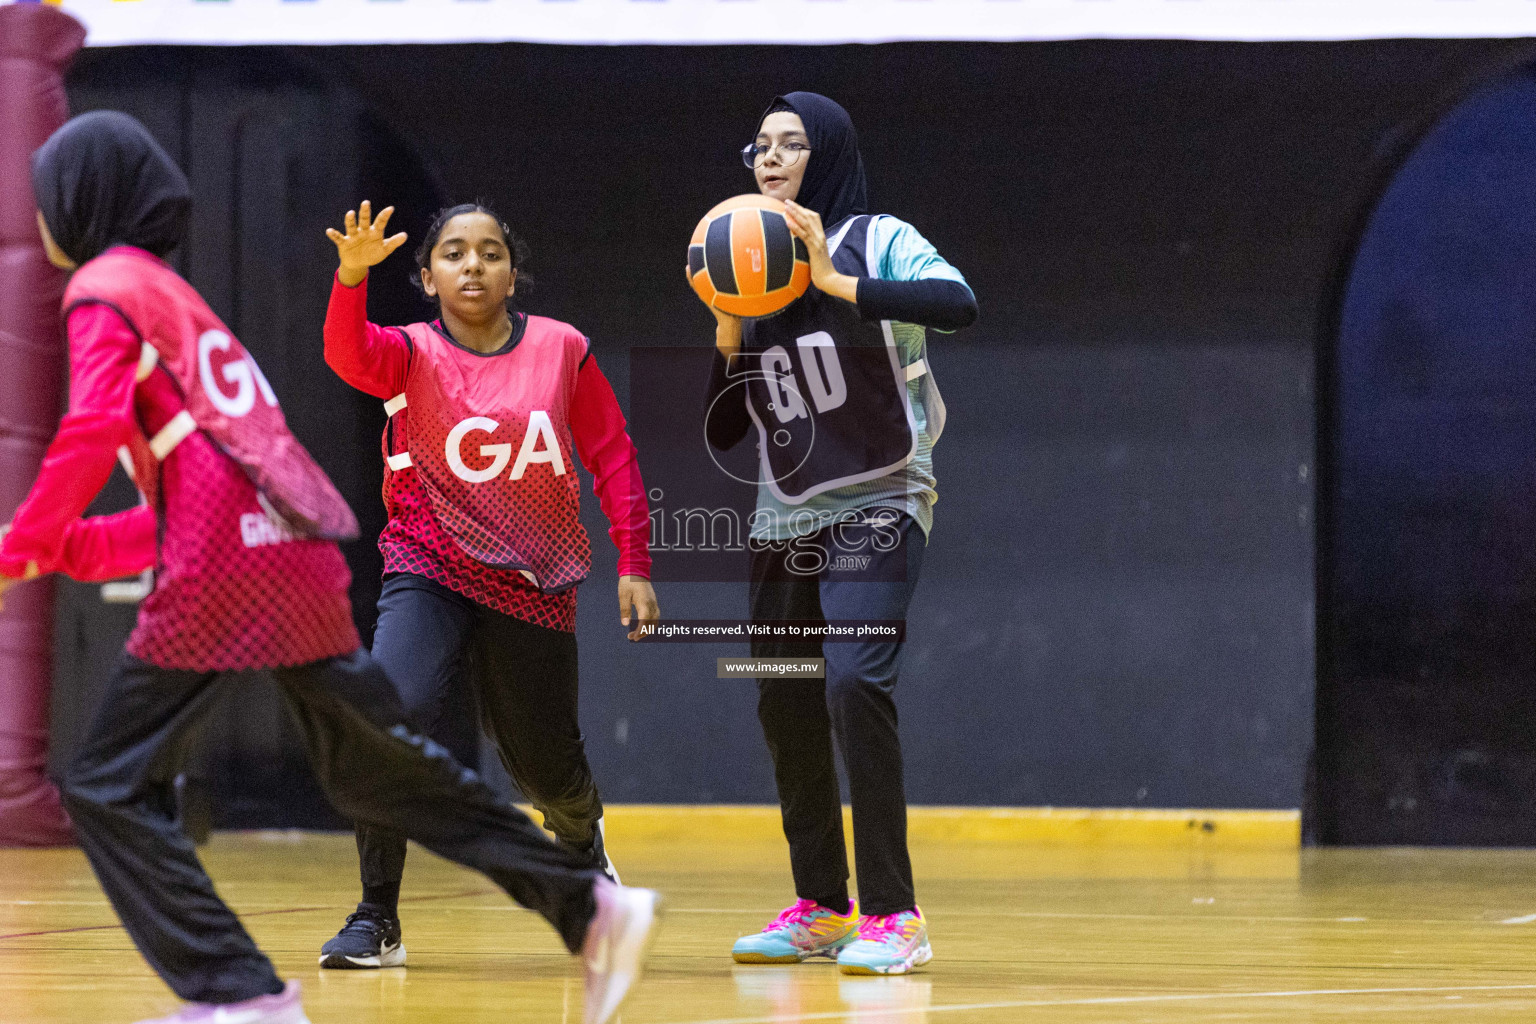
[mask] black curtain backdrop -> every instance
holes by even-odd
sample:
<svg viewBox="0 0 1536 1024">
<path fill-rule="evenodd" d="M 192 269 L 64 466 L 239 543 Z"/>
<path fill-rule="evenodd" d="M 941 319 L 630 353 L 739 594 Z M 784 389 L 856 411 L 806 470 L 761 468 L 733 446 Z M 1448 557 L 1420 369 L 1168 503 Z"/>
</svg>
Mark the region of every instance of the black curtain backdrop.
<svg viewBox="0 0 1536 1024">
<path fill-rule="evenodd" d="M 409 145 L 348 89 L 308 63 L 261 51 L 158 48 L 93 53 L 69 76 L 71 111 L 118 108 L 141 119 L 188 172 L 195 200 L 189 236 L 172 261 L 255 356 L 281 399 L 286 418 L 356 509 L 364 537 L 375 537 L 384 524 L 378 440 L 384 417 L 380 403 L 350 389 L 323 365 L 321 329 L 336 259 L 323 232 L 352 195 L 388 183 L 401 194 L 405 229 L 419 231 L 442 195 L 441 185 Z M 211 793 L 214 824 L 231 826 L 341 825 L 311 779 L 305 757 L 282 705 L 263 677 L 238 675 L 224 681 L 231 695 L 206 722 L 189 773 L 195 799 Z M 61 589 L 57 614 L 54 764 L 60 763 L 77 744 L 102 683 L 133 623 L 134 606 L 102 604 L 100 587 L 69 584 Z M 370 635 L 382 561 L 371 543 L 354 543 L 347 550 L 353 574 L 352 598 L 364 636 Z M 137 497 L 126 477 L 117 472 L 91 511 L 96 514 L 130 506 Z M 387 290 L 376 299 L 380 316 L 399 318 L 416 314 L 418 302 L 400 290 Z"/>
<path fill-rule="evenodd" d="M 681 280 L 687 241 L 696 220 L 720 199 L 752 188 L 737 155 L 769 97 L 793 89 L 819 90 L 844 102 L 861 132 L 874 209 L 911 221 L 970 279 L 983 311 L 974 329 L 930 340 L 930 358 L 951 410 L 936 456 L 940 498 L 899 691 L 911 800 L 922 803 L 1252 807 L 1299 807 L 1313 735 L 1313 361 L 1318 299 L 1358 189 L 1384 139 L 1460 80 L 1522 44 L 1443 41 L 1268 45 L 1147 42 L 714 48 L 478 46 L 94 50 L 76 68 L 77 105 L 110 105 L 179 68 L 200 68 L 181 91 L 143 102 L 182 124 L 186 104 L 220 106 L 224 60 L 306 74 L 325 99 L 300 102 L 292 85 L 251 87 L 289 113 L 277 138 L 324 153 L 334 145 L 337 97 L 374 118 L 352 137 L 403 139 L 454 199 L 489 198 L 530 241 L 537 284 L 525 308 L 575 323 L 593 338 L 595 356 L 630 409 L 630 351 L 647 346 L 709 346 L 712 321 Z M 625 643 L 615 615 L 613 556 L 595 500 L 583 504 L 597 563 L 581 597 L 583 716 L 595 772 L 609 801 L 770 802 L 774 791 L 749 684 L 715 680 L 714 659 L 743 648 Z M 377 526 L 377 412 L 318 368 L 318 329 L 333 256 L 319 229 L 364 196 L 419 226 L 432 204 L 404 175 L 322 180 L 300 167 L 302 217 L 249 265 L 304 298 L 314 348 L 290 348 L 291 370 L 270 374 L 300 434 Z M 743 615 L 744 586 L 656 581 L 665 615 L 684 619 Z M 375 319 L 416 315 L 401 254 L 374 276 Z M 676 416 L 697 416 L 702 381 L 676 381 Z M 280 286 L 271 279 L 246 279 L 246 308 L 259 307 Z M 360 578 L 378 567 L 362 543 L 351 551 Z M 280 822 L 287 812 L 276 794 L 259 810 Z M 202 138 L 181 151 L 196 169 Z"/>
</svg>

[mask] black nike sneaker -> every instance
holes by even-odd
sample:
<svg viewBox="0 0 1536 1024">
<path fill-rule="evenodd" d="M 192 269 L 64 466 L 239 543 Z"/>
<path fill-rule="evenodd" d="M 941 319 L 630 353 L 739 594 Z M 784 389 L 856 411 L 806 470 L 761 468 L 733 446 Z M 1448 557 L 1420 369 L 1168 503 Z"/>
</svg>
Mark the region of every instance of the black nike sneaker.
<svg viewBox="0 0 1536 1024">
<path fill-rule="evenodd" d="M 622 884 L 616 869 L 608 858 L 605 851 L 600 854 L 600 860 L 597 865 L 599 870 L 611 881 L 618 886 Z"/>
<path fill-rule="evenodd" d="M 557 844 L 574 853 L 588 862 L 589 866 L 598 870 L 616 885 L 622 884 L 616 870 L 608 856 L 605 845 L 605 837 L 603 820 L 600 816 L 597 822 L 592 841 L 586 845 L 578 845 L 556 837 Z"/>
<path fill-rule="evenodd" d="M 385 917 L 368 904 L 360 904 L 357 910 L 347 917 L 345 925 L 336 936 L 323 945 L 319 964 L 322 968 L 339 969 L 372 969 L 403 966 L 406 961 L 406 950 L 403 945 L 399 920 Z"/>
<path fill-rule="evenodd" d="M 595 832 L 593 845 L 591 851 L 594 866 L 616 885 L 622 885 L 617 871 L 610 859 L 606 850 L 603 821 L 600 816 Z"/>
</svg>

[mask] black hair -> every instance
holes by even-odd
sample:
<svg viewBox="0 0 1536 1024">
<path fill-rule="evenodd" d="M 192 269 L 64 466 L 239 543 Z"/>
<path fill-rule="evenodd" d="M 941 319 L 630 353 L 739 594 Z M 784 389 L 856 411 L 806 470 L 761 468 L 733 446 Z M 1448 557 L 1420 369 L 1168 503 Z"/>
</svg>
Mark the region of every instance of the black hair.
<svg viewBox="0 0 1536 1024">
<path fill-rule="evenodd" d="M 415 253 L 417 271 L 412 278 L 413 285 L 425 295 L 419 270 L 430 269 L 432 253 L 438 243 L 442 230 L 450 220 L 457 216 L 470 213 L 481 213 L 487 215 L 497 224 L 510 255 L 513 270 L 518 273 L 513 288 L 513 295 L 508 297 L 508 307 L 512 306 L 513 298 L 518 291 L 525 291 L 533 285 L 533 280 L 523 269 L 531 254 L 530 246 L 484 201 L 478 199 L 474 202 L 457 204 L 440 209 L 434 217 Z M 435 297 L 427 297 L 435 304 L 440 304 Z"/>
</svg>

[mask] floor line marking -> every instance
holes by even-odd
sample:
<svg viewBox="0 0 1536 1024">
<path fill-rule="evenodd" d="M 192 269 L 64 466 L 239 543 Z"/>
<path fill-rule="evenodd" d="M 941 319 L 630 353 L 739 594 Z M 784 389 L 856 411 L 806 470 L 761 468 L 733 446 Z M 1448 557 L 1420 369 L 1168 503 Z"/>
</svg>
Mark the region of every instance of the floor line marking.
<svg viewBox="0 0 1536 1024">
<path fill-rule="evenodd" d="M 1412 919 L 1318 916 L 1288 916 L 1172 913 L 1168 914 L 1115 914 L 1059 912 L 1025 912 L 949 910 L 935 912 L 935 916 L 950 917 L 967 917 L 1081 920 L 1227 921 L 1240 922 L 1269 921 L 1288 923 L 1366 923 L 1373 920 L 1377 923 L 1429 924 L 1491 924 L 1485 919 Z M 775 915 L 783 908 L 742 909 L 728 908 L 683 908 L 669 907 L 667 914 L 736 914 Z M 472 908 L 494 910 L 499 908 Z M 1535 914 L 1529 919 L 1536 921 Z"/>
<path fill-rule="evenodd" d="M 1536 922 L 1536 915 L 1506 920 L 1494 920 L 1485 918 L 1422 919 L 1346 916 L 1272 916 L 1257 914 L 1244 915 L 1205 913 L 1131 914 L 1059 912 L 1031 912 L 947 910 L 934 912 L 932 916 L 940 918 L 961 918 L 972 917 L 1057 920 L 1141 920 L 1177 923 L 1231 922 L 1236 923 L 1267 922 L 1313 924 L 1372 924 L 1386 926 L 1454 925 L 1475 926 L 1513 925 Z M 679 908 L 674 906 L 667 909 L 666 914 L 773 916 L 783 908 Z M 463 912 L 532 912 L 514 904 L 457 908 Z M 495 894 L 498 890 L 486 890 L 486 894 Z"/>
<path fill-rule="evenodd" d="M 0 940 L 106 930 L 124 930 L 121 922 L 113 924 L 54 929 L 17 933 L 0 934 Z M 329 905 L 305 906 L 253 911 L 237 914 L 240 919 L 328 910 L 342 910 L 345 906 Z M 483 888 L 446 894 L 401 898 L 399 903 L 420 903 L 454 899 L 488 894 L 497 890 Z M 101 905 L 108 906 L 104 898 Z"/>
<path fill-rule="evenodd" d="M 1275 991 L 1166 994 L 1160 995 L 1103 997 L 1057 1000 L 1022 1000 L 979 1003 L 892 1007 L 878 1007 L 881 1015 L 909 1015 L 969 1011 L 1103 1005 L 1127 1005 L 1157 1003 L 1353 995 L 1424 994 L 1536 990 L 1536 984 L 1510 985 L 1440 986 Z M 873 1012 L 873 1006 L 838 1011 L 681 1021 L 676 1024 L 787 1024 L 798 1021 L 852 1019 Z"/>
<path fill-rule="evenodd" d="M 1536 922 L 1536 915 L 1514 920 L 1500 921 L 1482 918 L 1420 919 L 1381 917 L 1372 918 L 1355 916 L 1272 916 L 1259 914 L 1241 915 L 1206 913 L 1130 914 L 1055 912 L 942 910 L 934 912 L 933 917 L 948 918 L 973 917 L 1060 920 L 1128 920 L 1211 922 L 1262 922 L 1339 924 L 1416 925 L 1457 925 L 1482 926 Z M 783 908 L 680 908 L 672 906 L 667 909 L 666 914 L 762 915 L 773 916 Z M 466 911 L 496 912 L 523 909 L 515 906 L 481 906 L 462 908 Z"/>
<path fill-rule="evenodd" d="M 1261 922 L 1339 924 L 1371 923 L 1383 925 L 1516 925 L 1536 923 L 1536 914 L 1498 920 L 1478 919 L 1412 919 L 1318 916 L 1191 914 L 1120 914 L 1061 912 L 1012 912 L 952 910 L 935 914 L 945 918 L 975 917 L 1056 920 L 1148 920 L 1172 922 Z M 771 916 L 783 908 L 686 908 L 670 907 L 667 914 Z M 483 888 L 448 894 L 400 898 L 400 903 L 421 903 L 501 894 L 499 889 Z M 0 900 L 0 906 L 107 906 L 105 898 L 98 900 Z M 285 907 L 241 912 L 240 917 L 249 917 L 330 909 L 345 909 L 343 905 L 309 907 Z M 457 908 L 464 912 L 533 912 L 515 904 Z M 116 925 L 101 925 L 75 929 L 63 929 L 0 935 L 0 939 L 112 927 Z"/>
</svg>

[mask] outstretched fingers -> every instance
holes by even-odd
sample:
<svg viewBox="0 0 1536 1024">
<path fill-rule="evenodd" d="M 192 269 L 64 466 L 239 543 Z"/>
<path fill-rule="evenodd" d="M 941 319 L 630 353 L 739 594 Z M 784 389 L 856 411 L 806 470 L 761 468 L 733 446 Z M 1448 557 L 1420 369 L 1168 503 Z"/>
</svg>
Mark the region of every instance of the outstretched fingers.
<svg viewBox="0 0 1536 1024">
<path fill-rule="evenodd" d="M 387 239 L 383 239 L 383 233 L 390 219 L 395 211 L 395 207 L 391 205 L 385 208 L 372 223 L 372 233 L 381 239 L 386 256 L 394 251 L 407 240 L 407 234 L 403 232 L 397 234 Z"/>
<path fill-rule="evenodd" d="M 364 200 L 356 210 L 348 210 L 344 218 L 344 232 L 328 227 L 325 234 L 336 246 L 343 266 L 360 272 L 382 261 L 407 241 L 407 233 L 401 232 L 386 238 L 384 232 L 395 210 L 394 206 L 385 207 L 375 218 L 370 201 Z"/>
</svg>

